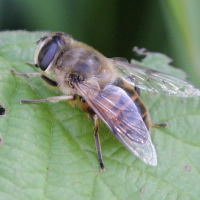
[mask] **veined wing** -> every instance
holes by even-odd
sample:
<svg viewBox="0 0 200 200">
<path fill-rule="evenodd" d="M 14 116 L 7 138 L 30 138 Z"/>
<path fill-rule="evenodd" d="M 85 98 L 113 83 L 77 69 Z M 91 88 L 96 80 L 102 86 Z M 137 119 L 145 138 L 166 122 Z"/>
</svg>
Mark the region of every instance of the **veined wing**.
<svg viewBox="0 0 200 200">
<path fill-rule="evenodd" d="M 154 146 L 151 140 L 150 135 L 141 117 L 135 104 L 121 88 L 112 85 L 106 86 L 102 91 L 85 83 L 77 83 L 79 82 L 73 84 L 80 94 L 86 101 L 94 111 L 101 119 L 107 126 L 114 135 L 122 144 L 126 149 L 136 157 L 145 163 L 153 166 L 157 165 L 157 158 Z"/>
<path fill-rule="evenodd" d="M 129 83 L 130 85 L 135 86 L 142 89 L 167 95 L 179 96 L 184 97 L 193 97 L 200 96 L 200 90 L 190 83 L 181 79 L 168 74 L 147 68 L 139 66 L 118 60 L 112 59 L 110 59 L 113 63 L 116 70 L 119 73 L 123 76 L 125 81 Z"/>
</svg>

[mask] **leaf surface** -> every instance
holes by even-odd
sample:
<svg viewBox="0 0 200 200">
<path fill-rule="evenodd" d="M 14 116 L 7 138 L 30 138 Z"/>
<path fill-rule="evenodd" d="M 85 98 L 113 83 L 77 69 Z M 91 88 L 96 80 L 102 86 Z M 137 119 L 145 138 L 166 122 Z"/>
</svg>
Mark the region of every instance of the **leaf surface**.
<svg viewBox="0 0 200 200">
<path fill-rule="evenodd" d="M 184 98 L 172 97 L 141 91 L 141 97 L 148 109 L 153 123 L 160 123 L 167 122 L 169 128 L 151 128 L 151 136 L 157 152 L 158 163 L 156 167 L 148 166 L 132 156 L 114 137 L 101 121 L 99 130 L 104 162 L 107 171 L 100 174 L 93 135 L 93 124 L 79 108 L 72 108 L 67 102 L 32 104 L 19 104 L 20 99 L 32 100 L 56 96 L 62 94 L 57 90 L 47 86 L 39 77 L 28 79 L 16 76 L 10 73 L 11 69 L 21 73 L 27 73 L 39 71 L 39 69 L 25 65 L 26 61 L 33 62 L 34 53 L 36 48 L 35 42 L 46 33 L 42 32 L 28 32 L 22 31 L 10 32 L 0 32 L 0 101 L 1 107 L 6 109 L 6 113 L 0 117 L 0 199 L 14 200 L 33 199 L 42 200 L 47 199 L 51 200 L 58 199 L 148 199 L 154 200 L 179 199 L 198 199 L 200 195 L 200 124 L 200 107 L 199 98 Z M 150 54 L 142 61 L 143 65 L 184 78 L 186 74 L 168 65 L 169 60 L 165 55 L 157 54 Z"/>
</svg>

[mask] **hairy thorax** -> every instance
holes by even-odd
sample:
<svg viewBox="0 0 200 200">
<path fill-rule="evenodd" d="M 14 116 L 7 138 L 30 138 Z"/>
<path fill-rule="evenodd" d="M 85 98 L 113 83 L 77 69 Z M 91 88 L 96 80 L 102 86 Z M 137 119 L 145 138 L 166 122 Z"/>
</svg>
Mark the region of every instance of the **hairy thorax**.
<svg viewBox="0 0 200 200">
<path fill-rule="evenodd" d="M 95 52 L 88 48 L 88 49 L 77 47 L 72 47 L 61 54 L 61 55 L 57 61 L 54 70 L 54 74 L 57 81 L 60 89 L 65 95 L 68 95 L 73 94 L 71 95 L 77 94 L 77 91 L 70 86 L 68 82 L 69 75 L 73 74 L 80 77 L 80 80 L 84 80 L 86 83 L 91 85 L 96 88 L 103 89 L 106 85 L 111 84 L 115 81 L 116 77 L 117 76 L 115 71 L 113 70 L 112 63 L 106 58 L 99 53 Z"/>
</svg>

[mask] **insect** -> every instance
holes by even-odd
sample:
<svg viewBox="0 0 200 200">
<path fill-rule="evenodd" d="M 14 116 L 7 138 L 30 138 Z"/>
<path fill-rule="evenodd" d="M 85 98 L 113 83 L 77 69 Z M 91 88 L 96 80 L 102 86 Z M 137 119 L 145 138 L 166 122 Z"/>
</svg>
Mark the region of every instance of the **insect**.
<svg viewBox="0 0 200 200">
<path fill-rule="evenodd" d="M 100 141 L 98 133 L 98 121 L 99 117 L 105 123 L 112 133 L 122 144 L 129 152 L 146 164 L 153 166 L 157 165 L 157 157 L 155 149 L 150 136 L 149 131 L 151 126 L 166 126 L 166 124 L 155 124 L 151 123 L 147 109 L 139 97 L 140 89 L 148 90 L 154 92 L 185 97 L 189 97 L 200 96 L 200 91 L 191 84 L 185 81 L 167 74 L 135 65 L 116 59 L 111 59 L 107 58 L 93 48 L 75 40 L 67 34 L 60 32 L 55 32 L 43 37 L 37 42 L 38 48 L 35 54 L 34 63 L 28 63 L 46 72 L 46 75 L 39 73 L 31 73 L 25 74 L 16 72 L 12 70 L 10 71 L 16 75 L 28 78 L 39 76 L 47 83 L 52 86 L 59 88 L 63 95 L 37 100 L 21 100 L 21 103 L 59 102 L 63 100 L 69 102 L 70 104 L 79 106 L 87 115 L 90 119 L 94 120 L 94 135 L 98 159 L 100 166 L 100 171 L 105 171 L 101 151 Z M 49 78 L 47 75 L 53 73 L 54 79 Z"/>
</svg>

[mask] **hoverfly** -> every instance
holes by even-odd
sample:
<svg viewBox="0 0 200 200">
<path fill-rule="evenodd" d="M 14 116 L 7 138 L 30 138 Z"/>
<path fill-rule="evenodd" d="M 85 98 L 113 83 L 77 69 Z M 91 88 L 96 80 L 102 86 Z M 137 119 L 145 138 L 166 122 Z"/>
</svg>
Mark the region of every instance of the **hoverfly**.
<svg viewBox="0 0 200 200">
<path fill-rule="evenodd" d="M 48 74 L 52 72 L 54 80 L 41 73 L 31 73 L 25 74 L 16 72 L 11 70 L 14 74 L 28 78 L 38 76 L 42 78 L 47 83 L 52 86 L 58 87 L 63 94 L 62 96 L 50 97 L 46 99 L 34 100 L 21 100 L 21 103 L 57 102 L 62 100 L 67 101 L 71 104 L 79 106 L 87 115 L 90 119 L 94 120 L 94 135 L 97 153 L 101 171 L 105 170 L 102 158 L 100 143 L 98 132 L 98 117 L 104 122 L 113 134 L 129 152 L 146 164 L 153 166 L 157 165 L 157 157 L 155 149 L 150 137 L 149 131 L 151 126 L 166 126 L 166 124 L 152 124 L 147 110 L 139 96 L 139 89 L 143 89 L 168 95 L 175 95 L 185 97 L 189 97 L 200 96 L 200 91 L 191 84 L 185 81 L 167 74 L 146 68 L 137 66 L 120 60 L 107 58 L 93 48 L 75 40 L 67 34 L 60 32 L 55 32 L 43 37 L 37 42 L 38 48 L 35 54 L 34 63 L 26 63 L 41 69 Z"/>
</svg>

